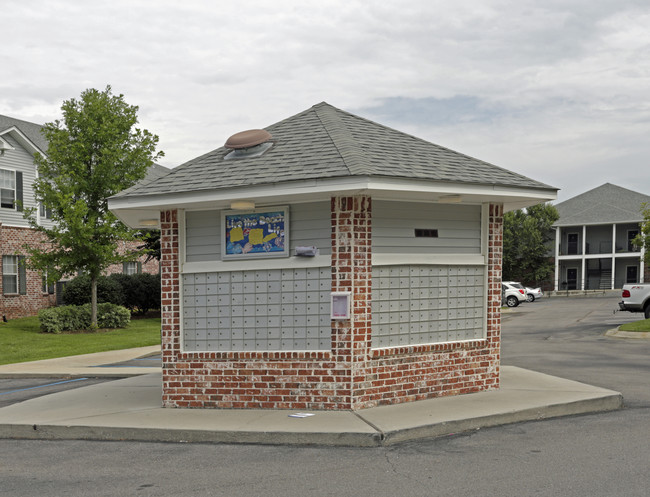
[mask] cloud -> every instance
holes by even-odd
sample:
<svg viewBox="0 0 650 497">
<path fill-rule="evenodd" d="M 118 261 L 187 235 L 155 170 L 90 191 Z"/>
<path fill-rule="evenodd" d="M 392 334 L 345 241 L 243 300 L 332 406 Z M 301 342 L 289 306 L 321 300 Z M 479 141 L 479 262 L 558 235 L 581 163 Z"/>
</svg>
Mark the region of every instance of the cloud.
<svg viewBox="0 0 650 497">
<path fill-rule="evenodd" d="M 160 136 L 166 166 L 174 166 L 222 145 L 228 136 L 243 129 L 266 126 L 323 101 L 440 144 L 559 186 L 582 175 L 615 182 L 614 172 L 621 174 L 621 162 L 641 176 L 646 164 L 650 112 L 647 93 L 650 70 L 650 7 L 645 0 L 471 0 L 456 2 L 433 0 L 367 2 L 358 0 L 306 2 L 249 0 L 212 4 L 196 0 L 145 2 L 118 1 L 82 3 L 72 0 L 35 0 L 16 4 L 3 16 L 3 67 L 9 67 L 0 82 L 0 112 L 40 123 L 58 118 L 60 104 L 89 87 L 104 88 L 108 83 L 130 103 L 139 105 L 141 124 Z M 649 179 L 636 187 L 650 194 Z"/>
</svg>

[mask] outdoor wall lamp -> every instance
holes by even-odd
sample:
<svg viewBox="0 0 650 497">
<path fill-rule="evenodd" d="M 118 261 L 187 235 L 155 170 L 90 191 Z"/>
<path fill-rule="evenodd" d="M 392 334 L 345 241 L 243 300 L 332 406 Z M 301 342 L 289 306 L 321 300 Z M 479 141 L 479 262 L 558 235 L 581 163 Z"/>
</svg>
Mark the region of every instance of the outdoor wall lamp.
<svg viewBox="0 0 650 497">
<path fill-rule="evenodd" d="M 151 219 L 143 219 L 139 220 L 140 227 L 141 226 L 150 227 L 154 227 L 158 226 L 159 220 L 155 218 Z"/>
<path fill-rule="evenodd" d="M 462 197 L 463 196 L 455 194 L 457 195 L 447 195 L 441 196 L 438 200 L 439 203 L 459 203 L 462 201 Z"/>
<path fill-rule="evenodd" d="M 230 205 L 231 209 L 236 210 L 248 210 L 255 209 L 255 205 L 256 205 L 254 201 L 246 200 L 239 200 L 237 201 L 232 201 Z"/>
</svg>

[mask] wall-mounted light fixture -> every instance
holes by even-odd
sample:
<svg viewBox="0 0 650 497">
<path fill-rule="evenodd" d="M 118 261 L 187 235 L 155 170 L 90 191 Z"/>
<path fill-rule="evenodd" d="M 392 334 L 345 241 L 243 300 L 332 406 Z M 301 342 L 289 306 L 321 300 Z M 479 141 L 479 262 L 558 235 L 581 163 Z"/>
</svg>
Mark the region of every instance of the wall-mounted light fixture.
<svg viewBox="0 0 650 497">
<path fill-rule="evenodd" d="M 159 223 L 159 220 L 155 218 L 151 218 L 153 219 L 143 219 L 139 220 L 139 225 L 145 227 L 157 227 Z"/>
<path fill-rule="evenodd" d="M 460 203 L 462 200 L 462 196 L 458 194 L 453 194 L 451 195 L 447 195 L 441 196 L 438 200 L 439 203 Z"/>
<path fill-rule="evenodd" d="M 240 200 L 236 201 L 232 201 L 230 205 L 231 209 L 236 210 L 250 210 L 255 209 L 256 205 L 254 201 L 246 200 Z"/>
</svg>

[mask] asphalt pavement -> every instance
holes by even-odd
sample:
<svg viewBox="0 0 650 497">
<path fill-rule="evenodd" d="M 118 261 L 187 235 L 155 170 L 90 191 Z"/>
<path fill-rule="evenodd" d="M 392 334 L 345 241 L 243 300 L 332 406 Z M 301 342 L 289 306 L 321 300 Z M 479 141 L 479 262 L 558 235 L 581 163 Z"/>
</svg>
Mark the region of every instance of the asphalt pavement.
<svg viewBox="0 0 650 497">
<path fill-rule="evenodd" d="M 0 378 L 46 378 L 59 377 L 71 380 L 83 378 L 120 378 L 40 396 L 0 408 L 0 438 L 41 439 L 122 440 L 178 442 L 212 442 L 344 446 L 381 446 L 420 438 L 435 437 L 517 422 L 614 410 L 623 407 L 623 398 L 619 392 L 512 366 L 501 366 L 501 389 L 484 392 L 353 411 L 314 411 L 199 409 L 161 408 L 161 373 L 157 347 L 142 348 L 0 366 Z"/>
</svg>

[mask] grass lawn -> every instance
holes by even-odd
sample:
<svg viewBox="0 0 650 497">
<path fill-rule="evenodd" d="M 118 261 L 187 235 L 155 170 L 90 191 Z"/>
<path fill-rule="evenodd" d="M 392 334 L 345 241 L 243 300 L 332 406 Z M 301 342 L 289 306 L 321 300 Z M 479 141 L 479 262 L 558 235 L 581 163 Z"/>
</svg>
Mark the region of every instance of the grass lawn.
<svg viewBox="0 0 650 497">
<path fill-rule="evenodd" d="M 59 334 L 41 333 L 37 316 L 12 320 L 6 323 L 0 323 L 0 364 L 6 364 L 31 361 L 121 349 L 156 345 L 161 343 L 160 328 L 160 318 L 133 319 L 127 328 L 89 333 Z"/>
<path fill-rule="evenodd" d="M 647 319 L 624 324 L 618 328 L 622 331 L 645 332 L 650 332 L 650 319 Z"/>
</svg>

